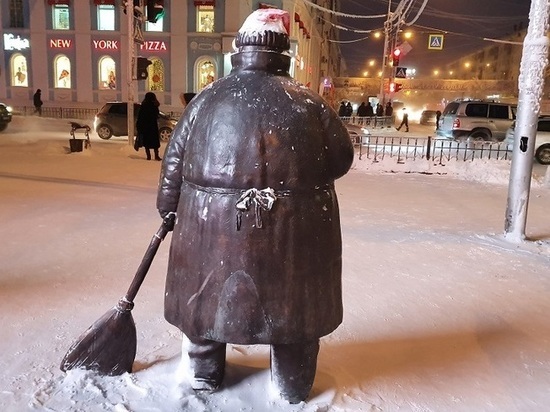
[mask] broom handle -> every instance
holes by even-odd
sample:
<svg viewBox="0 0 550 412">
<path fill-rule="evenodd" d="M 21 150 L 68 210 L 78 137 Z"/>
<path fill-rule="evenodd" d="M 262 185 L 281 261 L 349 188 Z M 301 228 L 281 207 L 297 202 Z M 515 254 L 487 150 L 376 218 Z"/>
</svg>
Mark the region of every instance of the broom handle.
<svg viewBox="0 0 550 412">
<path fill-rule="evenodd" d="M 137 270 L 133 280 L 124 298 L 128 302 L 133 302 L 142 284 L 154 258 L 162 240 L 164 239 L 168 232 L 173 229 L 174 222 L 176 215 L 172 211 L 169 214 L 165 216 L 160 227 L 154 236 L 153 236 L 144 256 Z"/>
</svg>

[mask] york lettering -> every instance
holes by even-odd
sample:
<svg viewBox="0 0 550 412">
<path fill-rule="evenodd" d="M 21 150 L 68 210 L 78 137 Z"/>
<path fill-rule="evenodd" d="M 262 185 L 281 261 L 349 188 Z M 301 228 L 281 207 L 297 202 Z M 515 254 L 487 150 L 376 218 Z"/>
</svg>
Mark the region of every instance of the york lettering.
<svg viewBox="0 0 550 412">
<path fill-rule="evenodd" d="M 93 40 L 93 45 L 95 49 L 106 50 L 118 50 L 118 41 L 116 40 Z"/>
</svg>

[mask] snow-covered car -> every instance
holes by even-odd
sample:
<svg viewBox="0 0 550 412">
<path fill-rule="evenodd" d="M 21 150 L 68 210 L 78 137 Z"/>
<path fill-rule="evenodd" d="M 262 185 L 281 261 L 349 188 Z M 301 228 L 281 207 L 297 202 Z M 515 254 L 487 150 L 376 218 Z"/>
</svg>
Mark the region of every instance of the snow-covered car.
<svg viewBox="0 0 550 412">
<path fill-rule="evenodd" d="M 541 164 L 546 165 L 550 165 L 550 116 L 540 116 L 538 122 L 535 143 L 535 159 Z M 516 124 L 515 120 L 506 133 L 506 142 L 508 150 L 513 150 L 514 144 L 514 133 Z"/>
<path fill-rule="evenodd" d="M 354 124 L 350 123 L 345 123 L 346 128 L 354 145 L 367 144 L 368 142 L 368 138 L 370 135 L 370 131 L 366 128 L 359 125 Z"/>
<path fill-rule="evenodd" d="M 0 103 L 0 131 L 2 131 L 6 129 L 7 125 L 11 122 L 12 118 L 12 111 L 11 107 L 3 103 Z"/>
</svg>

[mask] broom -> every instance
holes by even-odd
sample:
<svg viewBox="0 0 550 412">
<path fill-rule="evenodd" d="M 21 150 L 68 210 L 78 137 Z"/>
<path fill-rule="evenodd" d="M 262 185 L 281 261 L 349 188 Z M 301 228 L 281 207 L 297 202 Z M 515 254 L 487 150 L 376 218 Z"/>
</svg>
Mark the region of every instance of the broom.
<svg viewBox="0 0 550 412">
<path fill-rule="evenodd" d="M 164 219 L 159 229 L 152 238 L 140 265 L 125 296 L 120 299 L 117 304 L 89 327 L 68 350 L 61 363 L 60 370 L 65 371 L 77 368 L 82 368 L 95 371 L 101 374 L 115 376 L 127 372 L 131 372 L 136 352 L 137 344 L 135 324 L 131 312 L 134 305 L 133 301 L 148 271 L 161 242 L 169 231 L 173 229 L 176 214 L 171 212 Z"/>
</svg>

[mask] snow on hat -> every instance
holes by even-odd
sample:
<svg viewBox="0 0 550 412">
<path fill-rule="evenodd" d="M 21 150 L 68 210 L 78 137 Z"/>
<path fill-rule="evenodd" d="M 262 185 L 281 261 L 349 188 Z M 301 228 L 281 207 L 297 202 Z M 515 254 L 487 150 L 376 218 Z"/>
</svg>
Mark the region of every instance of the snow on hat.
<svg viewBox="0 0 550 412">
<path fill-rule="evenodd" d="M 240 50 L 246 46 L 258 46 L 266 49 L 278 51 L 285 51 L 290 49 L 290 41 L 289 37 L 290 23 L 290 18 L 288 12 L 283 10 L 272 8 L 266 9 L 259 9 L 250 14 L 245 21 L 239 31 L 236 37 L 236 45 Z"/>
</svg>

